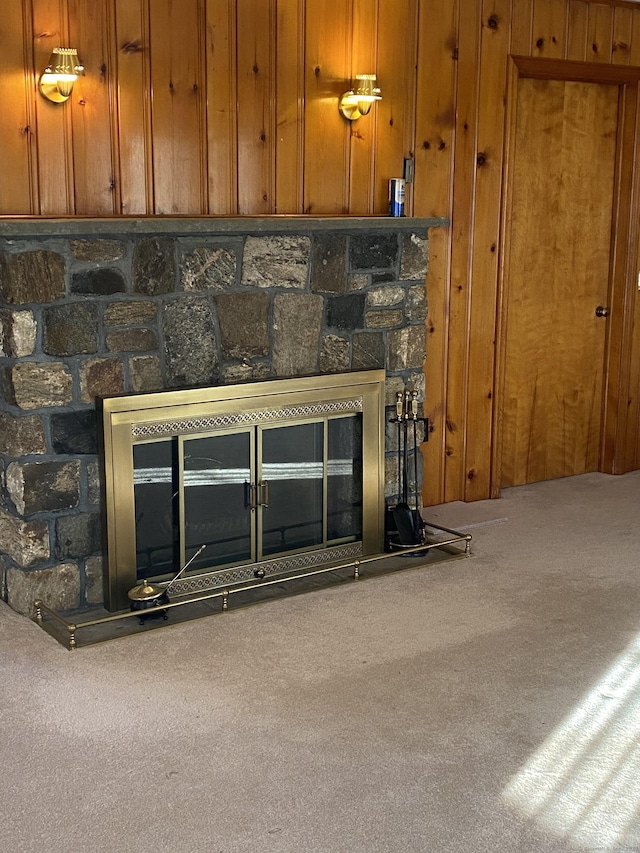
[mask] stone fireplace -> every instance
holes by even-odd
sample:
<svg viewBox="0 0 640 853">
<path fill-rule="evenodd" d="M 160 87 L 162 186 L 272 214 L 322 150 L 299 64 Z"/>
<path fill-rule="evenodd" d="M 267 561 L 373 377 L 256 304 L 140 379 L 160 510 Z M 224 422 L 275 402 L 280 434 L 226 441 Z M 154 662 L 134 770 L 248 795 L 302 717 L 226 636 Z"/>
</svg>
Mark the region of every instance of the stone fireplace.
<svg viewBox="0 0 640 853">
<path fill-rule="evenodd" d="M 104 604 L 103 525 L 104 503 L 99 458 L 96 399 L 260 381 L 383 369 L 386 376 L 386 405 L 392 407 L 398 390 L 411 386 L 424 399 L 423 365 L 426 349 L 426 292 L 429 228 L 446 226 L 446 220 L 370 218 L 247 217 L 232 219 L 1 220 L 0 227 L 0 456 L 2 483 L 0 514 L 0 573 L 3 597 L 16 611 L 31 615 L 35 598 L 63 611 Z M 388 429 L 385 492 L 391 499 L 397 490 L 396 456 L 392 428 Z"/>
</svg>

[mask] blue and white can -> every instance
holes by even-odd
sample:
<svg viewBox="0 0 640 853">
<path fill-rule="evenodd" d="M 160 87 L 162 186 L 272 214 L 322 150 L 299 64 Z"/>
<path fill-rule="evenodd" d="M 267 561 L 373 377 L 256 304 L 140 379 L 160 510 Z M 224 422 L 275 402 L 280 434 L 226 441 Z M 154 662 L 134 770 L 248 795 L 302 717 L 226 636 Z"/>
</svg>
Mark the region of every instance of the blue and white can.
<svg viewBox="0 0 640 853">
<path fill-rule="evenodd" d="M 393 217 L 400 217 L 404 216 L 405 191 L 405 179 L 401 178 L 394 178 L 389 180 L 389 215 Z"/>
</svg>

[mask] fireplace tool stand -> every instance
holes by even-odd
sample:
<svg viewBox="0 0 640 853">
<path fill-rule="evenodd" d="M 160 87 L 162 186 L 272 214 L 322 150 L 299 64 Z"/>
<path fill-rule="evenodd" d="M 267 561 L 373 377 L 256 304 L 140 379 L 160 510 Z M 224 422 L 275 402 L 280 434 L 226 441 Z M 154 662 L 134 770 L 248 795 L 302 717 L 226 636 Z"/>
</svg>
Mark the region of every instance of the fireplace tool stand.
<svg viewBox="0 0 640 853">
<path fill-rule="evenodd" d="M 414 549 L 425 542 L 425 525 L 420 513 L 420 505 L 418 483 L 418 439 L 417 430 L 418 420 L 424 424 L 426 436 L 428 420 L 418 416 L 418 391 L 405 389 L 396 393 L 396 413 L 391 422 L 396 424 L 398 481 L 398 497 L 396 505 L 388 505 L 385 509 L 385 549 L 391 551 L 407 549 L 408 553 L 416 554 Z M 410 490 L 409 475 L 410 459 L 413 467 L 413 491 L 410 504 Z M 410 448 L 410 435 L 412 439 Z"/>
</svg>

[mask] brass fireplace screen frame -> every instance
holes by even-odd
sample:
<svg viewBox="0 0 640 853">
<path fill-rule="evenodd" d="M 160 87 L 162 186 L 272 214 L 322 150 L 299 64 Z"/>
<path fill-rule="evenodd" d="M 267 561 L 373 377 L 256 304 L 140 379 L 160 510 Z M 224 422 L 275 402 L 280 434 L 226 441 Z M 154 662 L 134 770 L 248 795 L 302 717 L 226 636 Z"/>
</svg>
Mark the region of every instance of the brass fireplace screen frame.
<svg viewBox="0 0 640 853">
<path fill-rule="evenodd" d="M 362 541 L 347 546 L 309 550 L 316 560 L 327 564 L 355 557 L 374 555 L 383 551 L 384 539 L 385 374 L 383 369 L 343 374 L 293 378 L 234 385 L 105 398 L 101 399 L 106 528 L 105 606 L 112 611 L 129 607 L 127 593 L 137 582 L 133 447 L 136 443 L 161 436 L 192 435 L 230 428 L 237 424 L 260 423 L 285 424 L 320 411 L 362 415 Z M 216 568 L 209 573 L 200 571 L 195 576 L 185 575 L 185 593 L 206 590 L 209 577 L 221 574 Z M 292 572 L 303 555 L 296 555 L 290 560 Z M 242 582 L 242 574 L 235 574 L 236 581 Z"/>
</svg>

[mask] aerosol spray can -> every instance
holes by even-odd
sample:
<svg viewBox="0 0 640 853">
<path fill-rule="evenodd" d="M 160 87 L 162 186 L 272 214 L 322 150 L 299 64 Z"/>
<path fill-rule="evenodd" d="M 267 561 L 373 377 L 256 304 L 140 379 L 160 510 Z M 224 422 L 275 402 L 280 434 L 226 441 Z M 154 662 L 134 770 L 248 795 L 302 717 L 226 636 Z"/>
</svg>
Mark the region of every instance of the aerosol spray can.
<svg viewBox="0 0 640 853">
<path fill-rule="evenodd" d="M 404 216 L 405 188 L 405 179 L 401 178 L 392 178 L 389 182 L 389 215 L 393 217 L 400 217 Z"/>
</svg>

